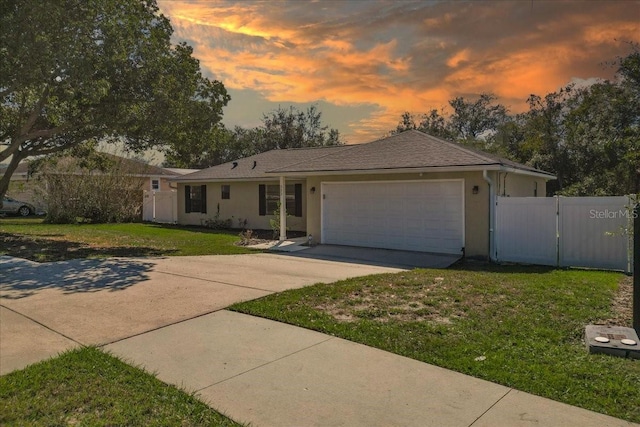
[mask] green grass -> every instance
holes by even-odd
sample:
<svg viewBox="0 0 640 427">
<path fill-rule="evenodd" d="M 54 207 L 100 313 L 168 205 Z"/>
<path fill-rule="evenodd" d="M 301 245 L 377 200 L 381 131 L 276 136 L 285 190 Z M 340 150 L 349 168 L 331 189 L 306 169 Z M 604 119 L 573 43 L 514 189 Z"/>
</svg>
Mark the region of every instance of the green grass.
<svg viewBox="0 0 640 427">
<path fill-rule="evenodd" d="M 94 426 L 120 425 L 135 426 L 239 426 L 235 422 L 218 413 L 191 395 L 163 383 L 144 371 L 130 366 L 117 359 L 95 348 L 89 347 L 65 353 L 58 357 L 0 377 L 0 426 L 19 426 L 89 425 Z"/>
<path fill-rule="evenodd" d="M 216 231 L 198 227 L 187 227 L 142 223 L 110 224 L 45 224 L 41 218 L 0 218 L 0 255 L 9 255 L 41 262 L 57 261 L 78 258 L 93 258 L 117 256 L 140 256 L 236 254 L 250 253 L 249 249 L 233 244 L 240 239 L 236 232 Z"/>
<path fill-rule="evenodd" d="M 612 312 L 612 304 L 620 281 L 625 280 L 621 274 L 597 271 L 559 270 L 541 268 L 505 267 L 480 272 L 478 268 L 462 268 L 455 270 L 417 270 L 402 273 L 371 276 L 293 290 L 232 306 L 233 310 L 290 323 L 382 349 L 535 394 L 635 422 L 640 422 L 640 361 L 588 353 L 582 340 L 585 325 L 621 316 Z M 630 315 L 625 326 L 630 326 Z"/>
</svg>

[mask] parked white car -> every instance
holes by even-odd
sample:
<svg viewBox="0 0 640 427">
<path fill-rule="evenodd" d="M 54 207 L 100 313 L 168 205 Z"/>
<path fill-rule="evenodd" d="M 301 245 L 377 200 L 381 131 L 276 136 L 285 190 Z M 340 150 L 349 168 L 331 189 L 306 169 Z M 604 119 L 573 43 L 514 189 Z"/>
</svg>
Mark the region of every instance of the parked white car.
<svg viewBox="0 0 640 427">
<path fill-rule="evenodd" d="M 16 200 L 12 198 L 5 196 L 2 201 L 2 206 L 0 209 L 0 214 L 8 214 L 19 215 L 24 217 L 35 214 L 36 211 L 34 206 L 29 203 L 21 201 Z"/>
</svg>

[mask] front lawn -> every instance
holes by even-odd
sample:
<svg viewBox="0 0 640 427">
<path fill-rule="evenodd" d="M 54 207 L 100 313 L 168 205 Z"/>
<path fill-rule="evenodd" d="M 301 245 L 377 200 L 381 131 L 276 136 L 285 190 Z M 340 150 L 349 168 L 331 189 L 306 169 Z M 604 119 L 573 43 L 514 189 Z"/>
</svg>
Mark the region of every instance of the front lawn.
<svg viewBox="0 0 640 427">
<path fill-rule="evenodd" d="M 0 218 L 0 255 L 8 255 L 43 262 L 58 261 L 79 258 L 91 258 L 121 256 L 127 257 L 179 255 L 249 254 L 249 249 L 233 244 L 239 240 L 237 232 L 216 231 L 198 227 L 188 227 L 143 223 L 109 224 L 45 224 L 41 218 Z"/>
<path fill-rule="evenodd" d="M 450 270 L 424 270 L 364 277 L 288 291 L 232 306 L 233 310 L 290 323 L 382 349 L 528 392 L 635 422 L 640 422 L 640 361 L 588 354 L 583 341 L 584 326 L 590 323 L 613 321 L 622 326 L 631 326 L 630 293 L 631 279 L 621 274 L 597 271 L 560 270 L 537 267 L 463 267 Z"/>
<path fill-rule="evenodd" d="M 108 426 L 240 426 L 238 424 L 215 411 L 191 395 L 163 383 L 148 373 L 130 366 L 98 349 L 89 347 L 68 352 L 56 358 L 32 365 L 23 370 L 10 373 L 0 378 L 0 425 L 33 426 L 75 425 Z"/>
</svg>

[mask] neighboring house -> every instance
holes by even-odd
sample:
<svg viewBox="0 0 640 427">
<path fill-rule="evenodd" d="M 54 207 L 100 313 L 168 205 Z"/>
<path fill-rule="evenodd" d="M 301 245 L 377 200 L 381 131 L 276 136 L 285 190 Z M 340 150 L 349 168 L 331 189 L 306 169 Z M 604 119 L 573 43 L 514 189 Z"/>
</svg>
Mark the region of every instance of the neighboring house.
<svg viewBox="0 0 640 427">
<path fill-rule="evenodd" d="M 495 205 L 489 202 L 496 196 L 546 196 L 546 181 L 556 178 L 551 174 L 483 152 L 413 130 L 364 144 L 319 148 L 275 150 L 219 165 L 174 179 L 178 186 L 178 224 L 199 224 L 219 212 L 220 218 L 247 219 L 249 229 L 268 229 L 279 201 L 284 197 L 287 212 L 286 229 L 307 232 L 318 243 L 458 254 L 474 257 L 486 257 L 489 253 L 490 234 L 495 222 Z"/>
<path fill-rule="evenodd" d="M 176 184 L 169 179 L 186 174 L 196 172 L 198 169 L 188 169 L 164 168 L 147 164 L 138 160 L 130 159 L 110 154 L 105 154 L 109 157 L 116 161 L 125 162 L 125 170 L 137 171 L 134 175 L 142 178 L 142 186 L 141 190 L 162 191 L 176 190 Z M 34 176 L 29 174 L 29 163 L 25 162 L 20 164 L 12 176 L 7 194 L 14 198 L 33 204 L 39 210 L 47 210 L 42 198 L 42 193 L 46 190 L 47 183 L 39 180 L 37 172 Z M 6 166 L 0 164 L 0 176 L 4 173 Z"/>
</svg>

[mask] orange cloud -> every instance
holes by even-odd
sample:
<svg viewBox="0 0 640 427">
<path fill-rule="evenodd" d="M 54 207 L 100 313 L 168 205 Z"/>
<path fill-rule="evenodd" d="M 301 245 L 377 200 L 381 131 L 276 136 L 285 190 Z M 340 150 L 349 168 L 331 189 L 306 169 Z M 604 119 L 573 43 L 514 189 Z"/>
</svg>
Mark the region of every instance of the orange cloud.
<svg viewBox="0 0 640 427">
<path fill-rule="evenodd" d="M 454 68 L 458 67 L 461 63 L 466 62 L 469 60 L 470 56 L 470 50 L 468 49 L 464 49 L 462 50 L 457 52 L 446 61 L 447 66 L 451 67 L 449 68 Z"/>
<path fill-rule="evenodd" d="M 231 89 L 251 89 L 273 103 L 325 101 L 336 106 L 371 105 L 374 111 L 369 118 L 346 121 L 341 130 L 350 143 L 378 137 L 395 127 L 404 111 L 419 113 L 449 105 L 447 101 L 457 96 L 470 97 L 485 92 L 493 93 L 515 112 L 524 110 L 526 98 L 532 93 L 543 95 L 559 88 L 574 78 L 587 79 L 611 74 L 612 70 L 603 70 L 599 63 L 625 51 L 614 39 L 633 40 L 640 32 L 640 26 L 618 2 L 586 2 L 579 8 L 551 2 L 535 3 L 535 7 L 520 2 L 482 3 L 437 3 L 320 2 L 316 3 L 279 2 L 275 8 L 271 2 L 188 2 L 159 0 L 161 11 L 171 19 L 177 37 L 191 44 L 205 71 Z"/>
</svg>

